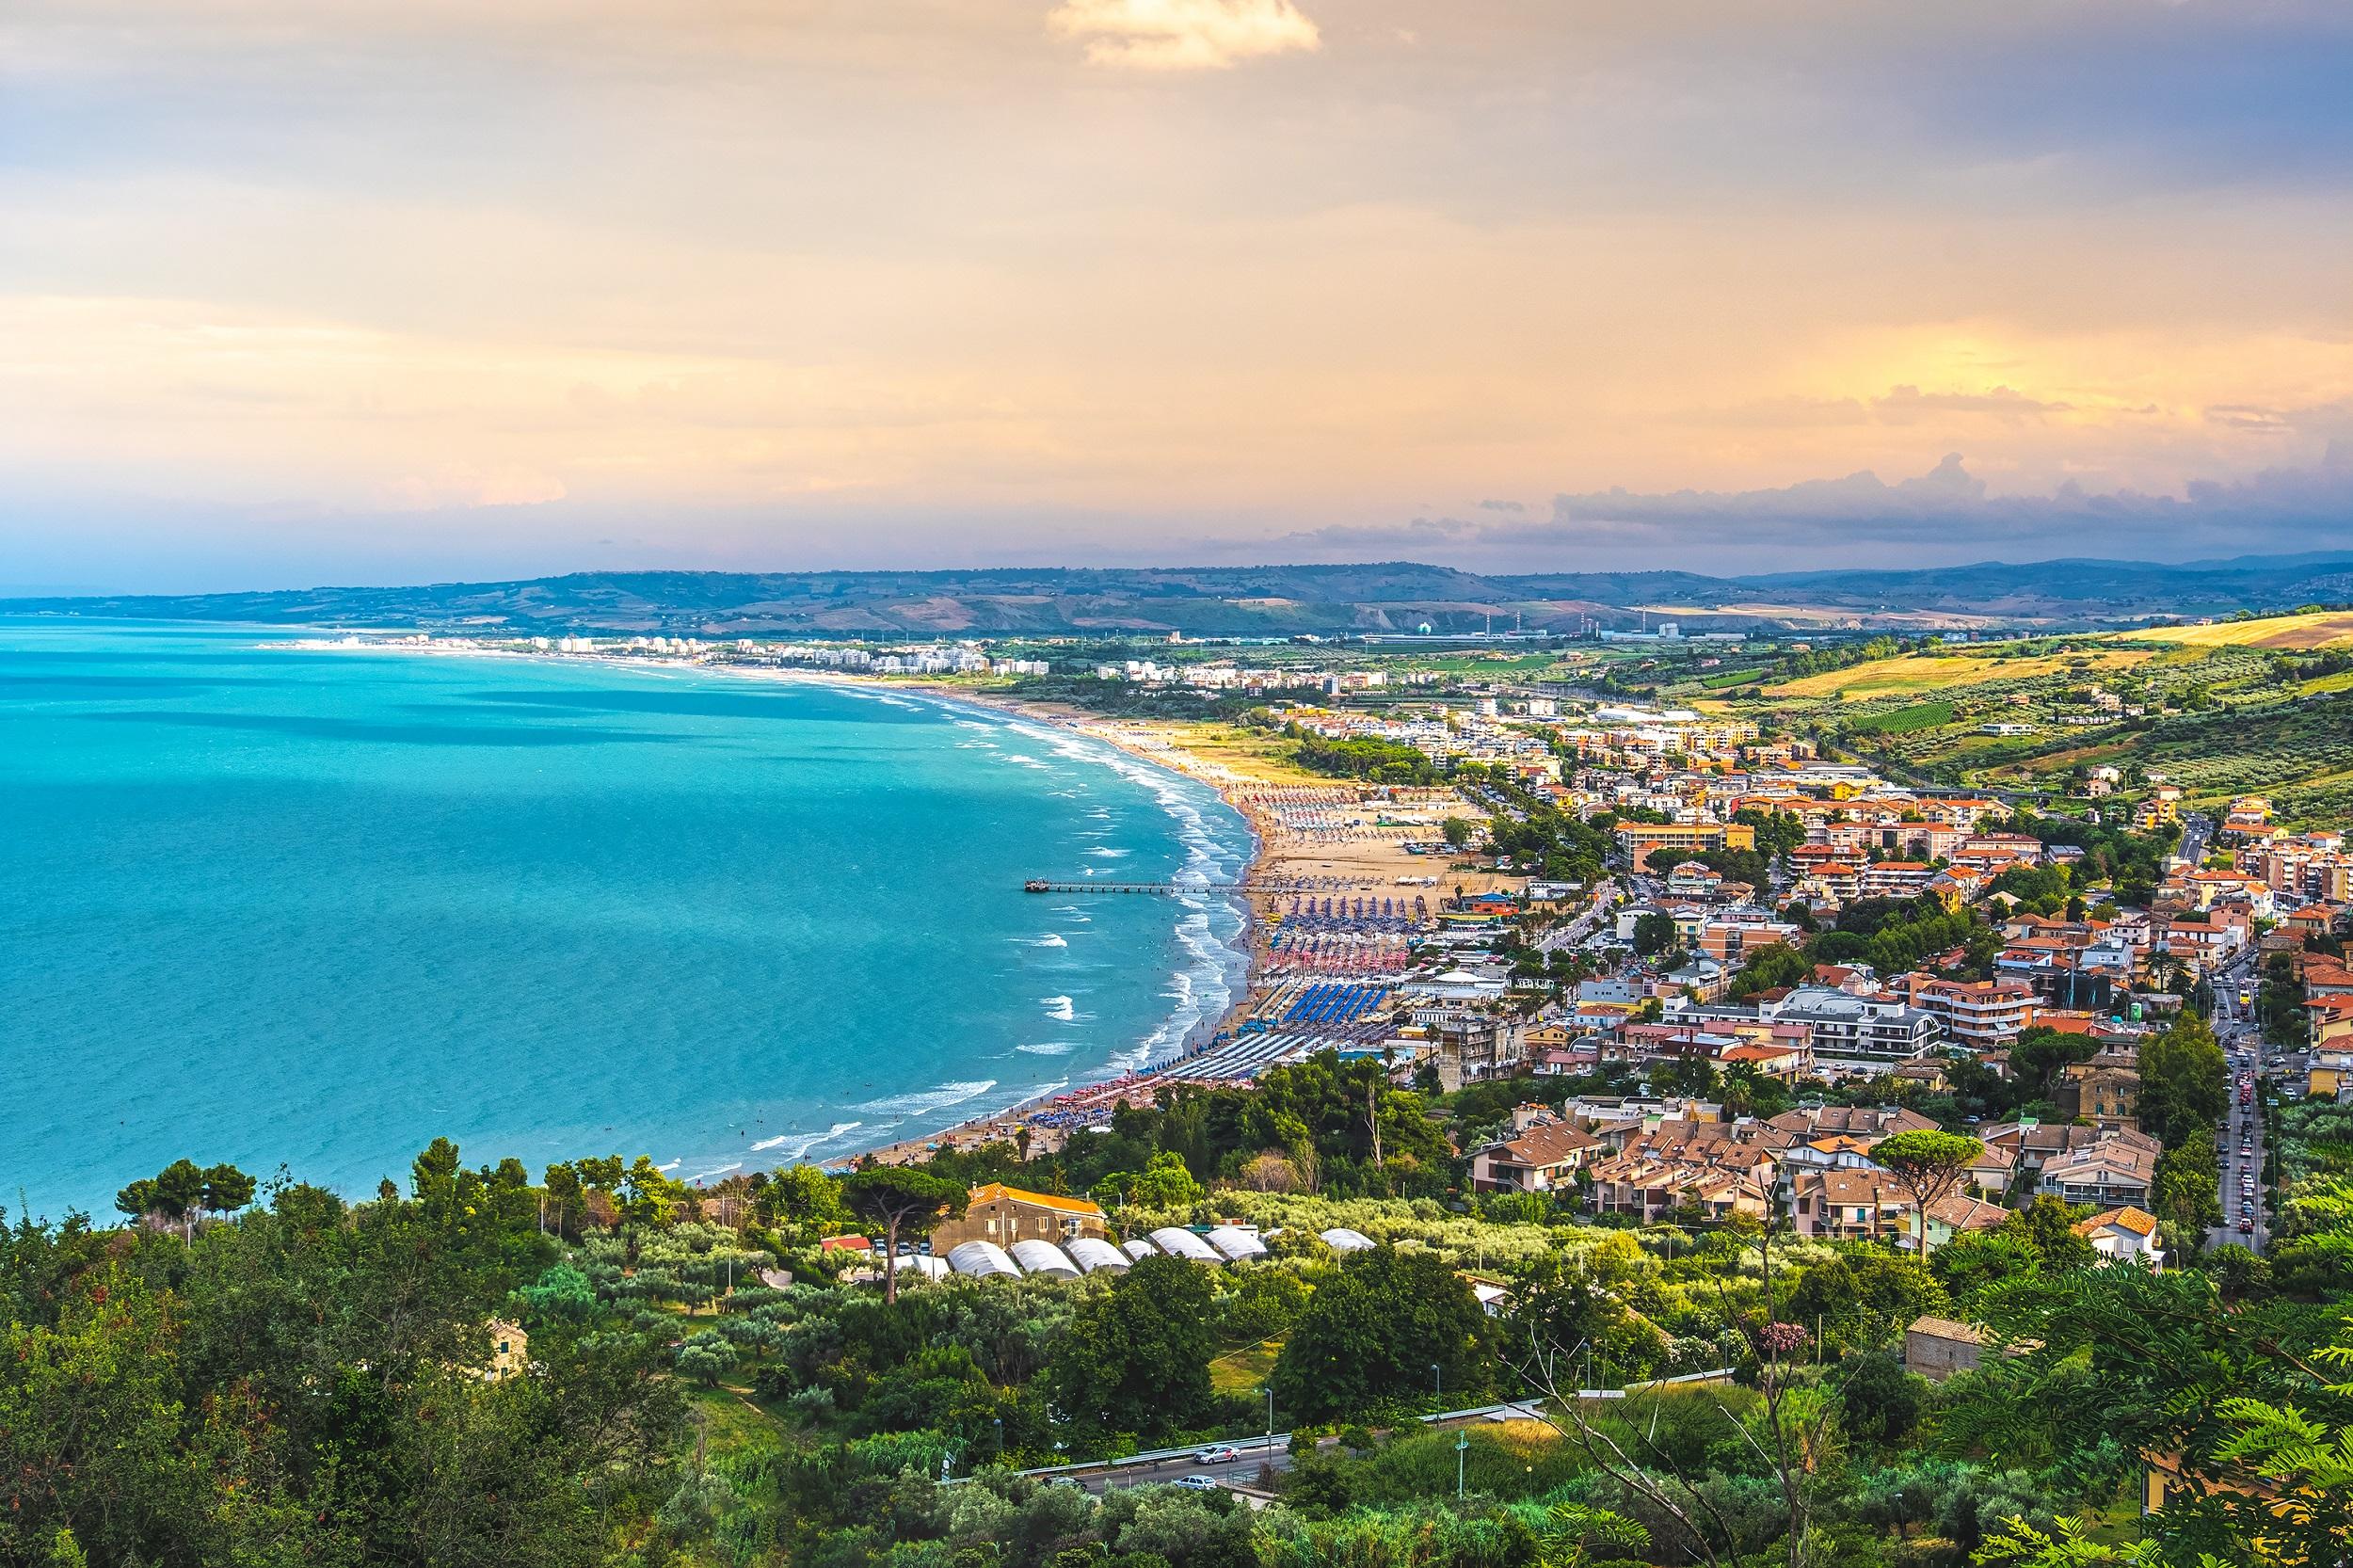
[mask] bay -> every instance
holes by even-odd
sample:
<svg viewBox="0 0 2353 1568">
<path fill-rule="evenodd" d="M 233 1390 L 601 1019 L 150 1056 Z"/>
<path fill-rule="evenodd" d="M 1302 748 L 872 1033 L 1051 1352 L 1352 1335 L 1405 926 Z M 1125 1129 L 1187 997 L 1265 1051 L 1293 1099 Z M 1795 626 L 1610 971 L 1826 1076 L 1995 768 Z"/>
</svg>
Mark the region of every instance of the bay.
<svg viewBox="0 0 2353 1568">
<path fill-rule="evenodd" d="M 606 663 L 300 648 L 294 630 L 0 618 L 0 1205 L 106 1213 L 117 1188 L 184 1155 L 367 1192 L 437 1134 L 456 1138 L 468 1162 L 648 1153 L 680 1177 L 701 1178 L 902 1139 L 1170 1051 L 1238 985 L 1240 913 L 1225 900 L 1026 895 L 1028 875 L 1233 878 L 1247 858 L 1247 826 L 1207 788 L 1057 728 L 975 707 L 888 692 Z"/>
</svg>

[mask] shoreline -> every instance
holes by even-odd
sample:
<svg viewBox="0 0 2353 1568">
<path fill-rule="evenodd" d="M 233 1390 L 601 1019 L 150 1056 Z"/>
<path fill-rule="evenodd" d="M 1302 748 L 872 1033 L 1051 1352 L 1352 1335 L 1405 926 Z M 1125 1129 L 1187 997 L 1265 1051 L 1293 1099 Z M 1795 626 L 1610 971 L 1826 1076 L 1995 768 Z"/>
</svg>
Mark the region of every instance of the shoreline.
<svg viewBox="0 0 2353 1568">
<path fill-rule="evenodd" d="M 293 651 L 398 653 L 456 658 L 508 659 L 565 667 L 589 663 L 647 673 L 683 674 L 895 695 L 932 702 L 943 708 L 967 707 L 1105 744 L 1128 759 L 1164 775 L 1206 788 L 1241 822 L 1246 839 L 1236 881 L 1249 882 L 1266 857 L 1269 833 L 1258 810 L 1217 780 L 1176 764 L 1167 757 L 1100 727 L 1105 721 L 1081 710 L 940 685 L 824 670 L 693 663 L 628 654 L 583 656 L 483 646 L 406 641 L 360 641 L 360 635 L 406 639 L 418 633 L 392 630 L 330 637 L 314 634 L 270 646 Z M 822 1154 L 810 1152 L 830 1140 L 817 1135 L 795 1160 L 834 1170 L 869 1158 L 879 1163 L 910 1164 L 943 1149 L 1013 1141 L 1021 1128 L 1050 1135 L 1039 1146 L 1059 1146 L 1061 1134 L 1032 1122 L 1057 1100 L 1150 1077 L 1199 1052 L 1250 1009 L 1261 921 L 1246 892 L 1227 893 L 1242 920 L 1231 940 L 1212 938 L 1226 952 L 1220 967 L 1230 971 L 1232 994 L 1220 1014 L 1201 1016 L 1183 1036 L 1149 1061 L 1124 1067 L 1118 1059 L 1149 1041 L 1115 1052 L 1082 1081 L 1064 1081 L 982 1114 L 885 1143 Z M 1182 1012 L 1179 1006 L 1163 1017 L 1163 1030 Z"/>
</svg>

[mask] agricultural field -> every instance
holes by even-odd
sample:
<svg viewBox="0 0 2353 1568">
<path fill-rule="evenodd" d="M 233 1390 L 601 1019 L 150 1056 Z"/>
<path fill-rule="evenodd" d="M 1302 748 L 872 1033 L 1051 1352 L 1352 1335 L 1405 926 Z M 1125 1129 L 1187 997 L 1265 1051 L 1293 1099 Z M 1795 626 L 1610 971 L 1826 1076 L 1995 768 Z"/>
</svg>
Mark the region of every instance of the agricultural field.
<svg viewBox="0 0 2353 1568">
<path fill-rule="evenodd" d="M 1937 693 L 1995 680 L 2020 680 L 2053 675 L 2129 669 L 2154 657 L 2153 649 L 2130 648 L 2022 654 L 2016 645 L 1994 644 L 1968 652 L 1916 653 L 1831 671 L 1764 689 L 1770 697 L 1836 697 L 1849 702 L 1891 695 Z"/>
<path fill-rule="evenodd" d="M 2323 611 L 2112 634 L 2115 638 L 2201 648 L 2248 647 L 2277 649 L 2306 650 L 2353 647 L 2353 611 Z"/>
<path fill-rule="evenodd" d="M 2244 792 L 2268 793 L 2286 822 L 2341 823 L 2353 807 L 2353 613 L 2327 613 L 2141 632 L 1913 651 L 1724 696 L 1706 707 L 1807 733 L 1909 779 L 1981 788 L 2071 791 L 2081 787 L 2084 770 L 2105 764 L 2134 776 L 2154 771 L 2185 789 L 2195 804 L 2217 803 Z M 1988 733 L 2015 725 L 2023 734 Z"/>
</svg>

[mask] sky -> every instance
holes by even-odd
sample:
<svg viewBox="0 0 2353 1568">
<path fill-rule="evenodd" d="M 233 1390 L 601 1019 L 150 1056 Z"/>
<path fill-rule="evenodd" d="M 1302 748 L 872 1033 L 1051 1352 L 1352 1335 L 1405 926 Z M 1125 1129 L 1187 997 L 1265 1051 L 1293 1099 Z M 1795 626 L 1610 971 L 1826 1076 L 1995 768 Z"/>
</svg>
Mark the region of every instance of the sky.
<svg viewBox="0 0 2353 1568">
<path fill-rule="evenodd" d="M 1417 559 L 1493 570 L 1769 570 L 2094 555 L 2172 560 L 2345 545 L 2353 512 L 2353 7 L 2328 0 L 11 0 L 0 9 L 0 588 L 186 591 L 680 567 L 756 569 Z"/>
</svg>

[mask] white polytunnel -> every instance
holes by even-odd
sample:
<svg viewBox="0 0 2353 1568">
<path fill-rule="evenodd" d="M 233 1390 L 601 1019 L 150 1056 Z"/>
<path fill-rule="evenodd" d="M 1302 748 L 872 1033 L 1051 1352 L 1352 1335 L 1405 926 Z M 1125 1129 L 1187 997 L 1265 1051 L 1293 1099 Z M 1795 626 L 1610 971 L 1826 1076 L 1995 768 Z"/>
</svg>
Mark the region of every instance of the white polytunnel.
<svg viewBox="0 0 2353 1568">
<path fill-rule="evenodd" d="M 1106 1240 L 1091 1237 L 1080 1237 L 1069 1241 L 1064 1249 L 1080 1269 L 1089 1273 L 1107 1269 L 1115 1272 L 1125 1272 L 1130 1265 L 1130 1258 L 1118 1248 Z"/>
<path fill-rule="evenodd" d="M 1372 1240 L 1357 1231 L 1343 1227 L 1337 1227 L 1320 1232 L 1321 1240 L 1336 1250 L 1343 1253 L 1371 1250 L 1377 1245 Z"/>
<path fill-rule="evenodd" d="M 947 1262 L 958 1274 L 973 1278 L 999 1276 L 1018 1278 L 1022 1271 L 1001 1248 L 990 1241 L 977 1240 L 965 1242 L 951 1250 Z"/>
<path fill-rule="evenodd" d="M 1170 1226 L 1150 1233 L 1152 1241 L 1170 1256 L 1213 1264 L 1223 1262 L 1220 1254 L 1199 1236 L 1187 1229 Z"/>
<path fill-rule="evenodd" d="M 892 1260 L 893 1272 L 916 1272 L 928 1279 L 939 1279 L 947 1277 L 952 1272 L 949 1263 L 940 1257 L 920 1255 L 904 1254 Z"/>
<path fill-rule="evenodd" d="M 1131 1259 L 1136 1260 L 1160 1256 L 1160 1252 L 1149 1240 L 1136 1239 L 1124 1243 L 1124 1250 Z"/>
<path fill-rule="evenodd" d="M 1222 1226 L 1209 1231 L 1207 1241 L 1227 1259 L 1233 1261 L 1268 1256 L 1268 1248 L 1257 1235 L 1237 1227 Z"/>
<path fill-rule="evenodd" d="M 1014 1242 L 1011 1248 L 1012 1258 L 1031 1277 L 1074 1279 L 1079 1277 L 1081 1271 L 1061 1248 L 1049 1241 L 1038 1239 L 1025 1239 Z"/>
</svg>

